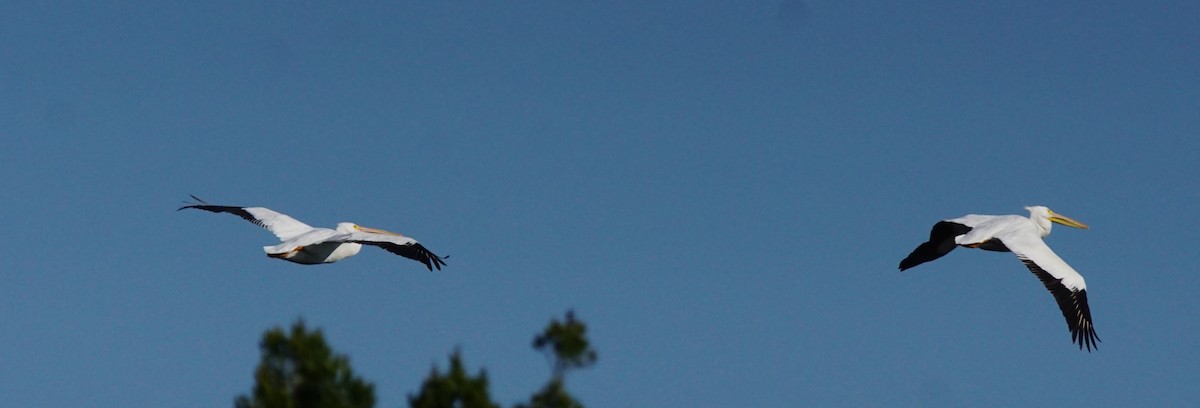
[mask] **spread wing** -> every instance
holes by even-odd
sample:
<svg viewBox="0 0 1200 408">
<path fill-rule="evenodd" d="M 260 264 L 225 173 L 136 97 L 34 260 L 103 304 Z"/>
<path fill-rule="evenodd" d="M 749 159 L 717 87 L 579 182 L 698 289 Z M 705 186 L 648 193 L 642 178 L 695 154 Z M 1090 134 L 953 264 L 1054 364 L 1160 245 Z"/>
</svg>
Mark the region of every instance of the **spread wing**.
<svg viewBox="0 0 1200 408">
<path fill-rule="evenodd" d="M 921 244 L 902 260 L 899 266 L 900 272 L 921 264 L 935 260 L 949 253 L 957 246 L 956 238 L 970 232 L 984 224 L 999 218 L 998 216 L 970 214 L 959 218 L 940 221 L 932 227 L 928 241 Z"/>
<path fill-rule="evenodd" d="M 235 215 L 266 229 L 275 235 L 283 242 L 299 236 L 314 229 L 312 227 L 289 216 L 263 207 L 246 207 L 211 205 L 196 197 L 192 196 L 200 204 L 193 204 L 182 206 L 178 210 L 193 208 L 215 213 L 227 213 Z"/>
<path fill-rule="evenodd" d="M 414 239 L 405 236 L 368 232 L 354 232 L 346 234 L 345 241 L 378 247 L 398 255 L 423 263 L 431 271 L 435 268 L 439 270 L 445 263 L 443 259 L 430 251 Z"/>
<path fill-rule="evenodd" d="M 1087 299 L 1085 279 L 1050 249 L 1041 238 L 1031 233 L 1022 233 L 1000 237 L 1001 241 L 1007 246 L 1044 285 L 1054 297 L 1065 318 L 1074 343 L 1078 344 L 1082 350 L 1085 346 L 1089 352 L 1097 347 L 1099 339 L 1095 331 Z"/>
<path fill-rule="evenodd" d="M 900 272 L 923 263 L 938 259 L 956 248 L 955 237 L 969 232 L 972 228 L 966 225 L 950 221 L 940 221 L 931 229 L 929 241 L 921 244 L 902 260 L 899 266 Z"/>
</svg>

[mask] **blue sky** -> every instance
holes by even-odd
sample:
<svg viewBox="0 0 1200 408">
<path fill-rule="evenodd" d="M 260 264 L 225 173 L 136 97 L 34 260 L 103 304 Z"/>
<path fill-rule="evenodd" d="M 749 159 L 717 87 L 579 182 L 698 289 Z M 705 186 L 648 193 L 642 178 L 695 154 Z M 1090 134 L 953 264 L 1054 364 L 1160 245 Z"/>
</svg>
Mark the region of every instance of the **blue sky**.
<svg viewBox="0 0 1200 408">
<path fill-rule="evenodd" d="M 550 367 L 530 346 L 533 335 L 570 307 L 587 323 L 601 359 L 594 368 L 570 375 L 567 387 L 588 406 L 1141 406 L 1190 406 L 1200 398 L 1196 256 L 1200 130 L 1200 2 L 853 2 L 774 0 L 689 2 L 257 2 L 79 4 L 23 0 L 0 5 L 0 227 L 0 274 L 0 393 L 11 406 L 225 406 L 250 389 L 262 331 L 304 317 L 376 387 L 381 407 L 401 407 L 433 366 L 459 346 L 470 369 L 487 368 L 494 398 L 506 406 L 526 398 L 546 381 Z M 1051 296 L 1011 255 L 962 250 L 902 274 L 895 267 L 938 220 L 970 213 L 1014 214 L 1039 203 L 1092 225 L 1091 230 L 1056 229 L 1047 242 L 1086 277 L 1101 348 L 1090 354 L 1076 349 Z M 268 259 L 261 251 L 274 237 L 233 216 L 174 210 L 189 193 L 218 204 L 266 206 L 318 226 L 347 221 L 406 233 L 451 259 L 441 273 L 375 249 L 337 264 L 309 267 Z"/>
</svg>

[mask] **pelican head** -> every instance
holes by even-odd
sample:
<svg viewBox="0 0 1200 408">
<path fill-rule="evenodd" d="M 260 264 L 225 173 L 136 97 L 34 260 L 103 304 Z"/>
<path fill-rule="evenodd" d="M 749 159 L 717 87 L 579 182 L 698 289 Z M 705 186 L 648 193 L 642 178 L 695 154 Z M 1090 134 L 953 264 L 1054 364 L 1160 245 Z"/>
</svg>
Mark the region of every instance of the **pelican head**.
<svg viewBox="0 0 1200 408">
<path fill-rule="evenodd" d="M 1088 229 L 1089 227 L 1085 224 L 1063 215 L 1056 213 L 1044 206 L 1027 206 L 1026 209 L 1030 211 L 1030 218 L 1036 220 L 1047 220 L 1051 222 L 1075 228 Z"/>
</svg>

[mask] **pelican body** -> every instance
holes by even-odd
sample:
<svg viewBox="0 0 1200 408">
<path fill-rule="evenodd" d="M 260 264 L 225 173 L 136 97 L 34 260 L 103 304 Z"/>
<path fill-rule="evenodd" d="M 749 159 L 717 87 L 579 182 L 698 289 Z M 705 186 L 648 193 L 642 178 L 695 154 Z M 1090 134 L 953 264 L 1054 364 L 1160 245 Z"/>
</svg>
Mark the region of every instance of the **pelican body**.
<svg viewBox="0 0 1200 408">
<path fill-rule="evenodd" d="M 247 207 L 212 205 L 192 195 L 198 203 L 182 206 L 178 210 L 197 209 L 215 213 L 230 213 L 266 229 L 278 237 L 282 243 L 262 248 L 269 257 L 306 265 L 333 263 L 358 254 L 363 245 L 376 246 L 398 255 L 423 263 L 429 270 L 440 269 L 445 263 L 443 259 L 430 251 L 414 239 L 392 232 L 379 229 L 364 227 L 348 222 L 339 223 L 335 229 L 315 228 L 284 214 L 262 207 Z"/>
<path fill-rule="evenodd" d="M 269 257 L 277 258 L 300 264 L 310 265 L 325 263 L 332 263 L 356 255 L 361 251 L 362 245 L 356 242 L 326 241 L 327 239 L 336 237 L 342 234 L 350 234 L 363 228 L 352 223 L 343 222 L 338 224 L 336 231 L 323 228 L 315 228 L 295 238 L 295 242 L 285 241 L 275 246 L 267 246 L 263 248 Z M 295 244 L 302 241 L 320 242 L 322 243 L 299 246 Z"/>
<path fill-rule="evenodd" d="M 973 214 L 938 222 L 931 230 L 929 240 L 919 246 L 900 262 L 899 269 L 902 271 L 942 257 L 958 246 L 994 251 L 1014 253 L 1030 271 L 1034 273 L 1055 298 L 1065 318 L 1072 337 L 1072 342 L 1090 351 L 1096 348 L 1099 340 L 1095 332 L 1088 303 L 1084 278 L 1050 249 L 1042 239 L 1050 234 L 1053 223 L 1087 230 L 1087 225 L 1052 211 L 1043 205 L 1026 207 L 1030 214 L 1029 218 L 1016 215 L 981 215 Z"/>
</svg>

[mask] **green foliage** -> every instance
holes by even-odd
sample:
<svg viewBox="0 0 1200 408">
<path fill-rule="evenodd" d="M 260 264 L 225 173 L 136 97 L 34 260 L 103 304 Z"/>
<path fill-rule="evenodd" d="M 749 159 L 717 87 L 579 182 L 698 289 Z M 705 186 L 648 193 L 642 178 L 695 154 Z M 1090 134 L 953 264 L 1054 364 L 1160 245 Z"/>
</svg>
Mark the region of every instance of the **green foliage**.
<svg viewBox="0 0 1200 408">
<path fill-rule="evenodd" d="M 445 375 L 440 374 L 435 365 L 429 376 L 425 381 L 418 395 L 414 396 L 410 394 L 407 399 L 411 408 L 500 408 L 490 398 L 488 390 L 488 382 L 485 371 L 481 370 L 479 374 L 473 378 L 468 375 L 462 362 L 460 353 L 457 349 L 450 357 L 450 371 Z"/>
<path fill-rule="evenodd" d="M 563 382 L 560 378 L 553 378 L 542 390 L 532 396 L 528 404 L 518 404 L 515 408 L 584 408 L 584 406 L 566 391 Z"/>
<path fill-rule="evenodd" d="M 266 331 L 260 344 L 262 360 L 255 371 L 256 383 L 250 395 L 242 395 L 235 399 L 235 408 L 372 408 L 376 402 L 373 385 L 354 375 L 345 356 L 333 353 L 319 330 L 308 331 L 303 321 L 297 321 L 288 333 L 278 327 Z M 547 356 L 552 364 L 551 380 L 525 404 L 518 404 L 514 408 L 583 408 L 582 404 L 566 391 L 564 381 L 566 371 L 594 366 L 598 358 L 586 336 L 586 325 L 575 318 L 573 311 L 568 311 L 563 320 L 553 319 L 543 332 L 534 338 L 533 347 Z M 407 396 L 411 408 L 501 408 L 490 399 L 488 379 L 484 370 L 472 377 L 467 373 L 459 351 L 455 350 L 450 356 L 449 372 L 442 374 L 435 365 L 417 394 Z"/>
<path fill-rule="evenodd" d="M 535 337 L 532 347 L 542 352 L 552 361 L 552 377 L 544 388 L 532 396 L 528 404 L 518 404 L 515 408 L 583 408 L 583 405 L 565 390 L 564 377 L 568 370 L 586 368 L 594 364 L 598 358 L 597 352 L 592 348 L 586 336 L 586 325 L 575 318 L 573 311 L 568 310 L 563 321 L 554 318 L 543 332 Z"/>
<path fill-rule="evenodd" d="M 543 352 L 552 362 L 554 379 L 561 379 L 569 369 L 586 368 L 594 364 L 598 358 L 596 351 L 592 349 L 586 335 L 586 326 L 583 322 L 576 320 L 573 310 L 568 310 L 563 322 L 554 318 L 541 335 L 536 336 L 533 343 L 535 349 Z"/>
<path fill-rule="evenodd" d="M 235 408 L 369 408 L 375 405 L 374 385 L 355 376 L 350 367 L 347 357 L 333 353 L 326 343 L 320 330 L 308 331 L 302 321 L 298 321 L 292 326 L 290 336 L 278 327 L 268 330 L 264 335 L 261 343 L 262 359 L 255 372 L 256 383 L 250 396 L 239 396 L 235 401 Z"/>
</svg>

